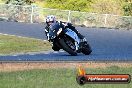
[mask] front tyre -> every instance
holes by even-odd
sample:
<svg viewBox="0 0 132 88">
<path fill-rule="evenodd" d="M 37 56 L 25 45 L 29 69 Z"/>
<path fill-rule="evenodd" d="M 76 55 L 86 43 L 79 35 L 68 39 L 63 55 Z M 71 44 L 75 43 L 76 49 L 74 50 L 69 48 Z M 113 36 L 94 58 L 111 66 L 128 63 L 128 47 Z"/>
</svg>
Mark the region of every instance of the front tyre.
<svg viewBox="0 0 132 88">
<path fill-rule="evenodd" d="M 68 47 L 68 43 L 67 45 L 64 39 L 60 39 L 60 41 L 59 41 L 63 49 L 67 52 L 73 56 L 76 56 L 77 54 L 76 50 L 73 50 L 69 45 Z"/>
</svg>

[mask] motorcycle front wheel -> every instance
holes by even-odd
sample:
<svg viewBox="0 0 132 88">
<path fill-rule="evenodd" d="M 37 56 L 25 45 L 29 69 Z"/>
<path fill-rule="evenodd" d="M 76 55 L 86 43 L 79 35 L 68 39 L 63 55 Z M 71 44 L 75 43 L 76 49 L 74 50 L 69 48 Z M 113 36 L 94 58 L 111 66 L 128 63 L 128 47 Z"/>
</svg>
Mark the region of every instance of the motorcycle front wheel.
<svg viewBox="0 0 132 88">
<path fill-rule="evenodd" d="M 63 49 L 71 55 L 74 56 L 78 55 L 77 54 L 74 43 L 71 41 L 69 40 L 71 39 L 66 40 L 62 39 L 60 39 L 60 43 Z"/>
</svg>

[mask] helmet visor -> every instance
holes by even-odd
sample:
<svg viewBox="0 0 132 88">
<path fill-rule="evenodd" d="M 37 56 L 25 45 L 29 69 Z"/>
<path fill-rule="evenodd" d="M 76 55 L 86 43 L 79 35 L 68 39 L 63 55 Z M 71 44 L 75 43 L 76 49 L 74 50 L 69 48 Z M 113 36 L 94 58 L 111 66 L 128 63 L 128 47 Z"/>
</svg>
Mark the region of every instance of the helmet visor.
<svg viewBox="0 0 132 88">
<path fill-rule="evenodd" d="M 49 21 L 48 23 L 47 21 L 48 25 L 50 25 L 54 22 L 53 21 Z"/>
</svg>

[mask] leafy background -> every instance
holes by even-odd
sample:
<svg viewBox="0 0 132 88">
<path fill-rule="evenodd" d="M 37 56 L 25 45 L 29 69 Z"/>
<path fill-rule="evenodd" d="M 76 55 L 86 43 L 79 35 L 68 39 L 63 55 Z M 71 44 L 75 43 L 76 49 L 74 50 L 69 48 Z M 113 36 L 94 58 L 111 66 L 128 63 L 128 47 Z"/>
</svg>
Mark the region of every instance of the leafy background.
<svg viewBox="0 0 132 88">
<path fill-rule="evenodd" d="M 15 4 L 24 5 L 29 4 L 27 5 L 35 4 L 41 7 L 52 8 L 67 10 L 81 11 L 86 12 L 92 12 L 104 14 L 112 14 L 124 16 L 132 16 L 132 0 L 0 0 L 0 2 L 2 2 L 8 4 L 10 3 Z"/>
</svg>

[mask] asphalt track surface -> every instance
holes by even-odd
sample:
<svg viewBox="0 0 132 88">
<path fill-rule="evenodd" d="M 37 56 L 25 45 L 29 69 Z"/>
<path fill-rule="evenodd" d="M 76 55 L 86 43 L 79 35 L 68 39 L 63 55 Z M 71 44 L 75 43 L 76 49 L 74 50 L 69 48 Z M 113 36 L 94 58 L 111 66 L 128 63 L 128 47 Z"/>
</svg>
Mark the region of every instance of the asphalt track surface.
<svg viewBox="0 0 132 88">
<path fill-rule="evenodd" d="M 130 30 L 115 30 L 103 28 L 90 28 L 80 27 L 76 27 L 79 31 L 81 33 L 85 36 L 91 46 L 93 51 L 91 55 L 78 54 L 78 56 L 71 56 L 67 53 L 63 51 L 58 52 L 50 51 L 44 52 L 32 53 L 20 55 L 16 55 L 0 56 L 0 61 L 132 61 L 132 31 Z M 34 38 L 39 39 L 46 40 L 46 37 L 44 33 L 44 24 L 36 24 L 22 23 L 4 22 L 0 22 L 0 33 L 7 34 L 15 35 L 20 36 Z"/>
</svg>

